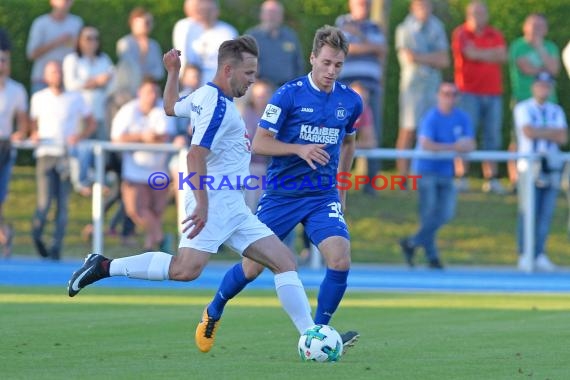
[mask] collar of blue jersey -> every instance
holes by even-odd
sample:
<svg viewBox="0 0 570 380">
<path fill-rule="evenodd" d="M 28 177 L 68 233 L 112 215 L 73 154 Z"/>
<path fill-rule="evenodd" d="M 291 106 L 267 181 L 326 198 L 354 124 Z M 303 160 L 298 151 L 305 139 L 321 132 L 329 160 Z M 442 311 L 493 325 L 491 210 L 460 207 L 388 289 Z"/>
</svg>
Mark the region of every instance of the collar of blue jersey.
<svg viewBox="0 0 570 380">
<path fill-rule="evenodd" d="M 224 93 L 221 88 L 220 88 L 212 82 L 207 82 L 207 85 L 209 85 L 217 89 L 219 93 L 220 93 L 226 98 L 231 101 L 233 101 L 233 97 L 231 97 Z"/>
<path fill-rule="evenodd" d="M 309 72 L 307 76 L 310 84 L 316 91 L 321 92 L 323 91 L 319 89 L 317 85 L 313 82 L 312 77 L 312 72 Z M 333 87 L 331 91 L 331 93 L 335 90 L 336 82 L 337 81 L 333 82 Z"/>
</svg>

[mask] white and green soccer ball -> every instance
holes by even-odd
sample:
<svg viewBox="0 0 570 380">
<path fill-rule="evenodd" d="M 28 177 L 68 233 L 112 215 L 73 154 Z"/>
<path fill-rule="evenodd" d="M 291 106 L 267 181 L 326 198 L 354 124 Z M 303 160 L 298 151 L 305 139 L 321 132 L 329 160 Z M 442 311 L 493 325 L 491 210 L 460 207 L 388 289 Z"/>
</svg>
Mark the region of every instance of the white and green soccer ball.
<svg viewBox="0 0 570 380">
<path fill-rule="evenodd" d="M 339 360 L 342 354 L 343 344 L 340 334 L 332 327 L 327 325 L 315 325 L 304 332 L 299 339 L 298 346 L 299 355 L 303 361 L 330 362 L 335 362 Z"/>
</svg>

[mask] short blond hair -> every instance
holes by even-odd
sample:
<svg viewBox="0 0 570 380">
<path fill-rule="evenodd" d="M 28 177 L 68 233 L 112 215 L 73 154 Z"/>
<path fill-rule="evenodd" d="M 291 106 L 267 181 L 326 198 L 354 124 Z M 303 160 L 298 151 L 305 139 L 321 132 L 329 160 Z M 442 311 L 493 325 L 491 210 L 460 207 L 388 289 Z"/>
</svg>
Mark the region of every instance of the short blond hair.
<svg viewBox="0 0 570 380">
<path fill-rule="evenodd" d="M 328 25 L 325 25 L 317 30 L 314 37 L 313 44 L 312 52 L 316 57 L 321 52 L 322 47 L 326 45 L 336 50 L 342 50 L 346 56 L 348 53 L 349 44 L 343 32 L 339 28 Z"/>
</svg>

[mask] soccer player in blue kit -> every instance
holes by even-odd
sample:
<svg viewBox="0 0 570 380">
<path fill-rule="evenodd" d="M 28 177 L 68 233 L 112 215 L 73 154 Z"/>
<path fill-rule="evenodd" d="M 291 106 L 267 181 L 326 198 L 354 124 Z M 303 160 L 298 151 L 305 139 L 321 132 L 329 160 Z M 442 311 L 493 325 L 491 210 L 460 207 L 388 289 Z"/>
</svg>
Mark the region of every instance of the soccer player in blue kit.
<svg viewBox="0 0 570 380">
<path fill-rule="evenodd" d="M 325 26 L 316 31 L 310 58 L 312 69 L 309 74 L 284 84 L 272 97 L 261 119 L 253 141 L 254 153 L 273 156 L 268 170 L 267 187 L 258 207 L 257 216 L 282 240 L 298 223 L 302 223 L 312 243 L 316 245 L 325 258 L 327 269 L 318 294 L 318 304 L 314 320 L 318 324 L 328 324 L 345 293 L 351 260 L 349 233 L 343 215 L 346 191 L 336 189 L 336 173 L 350 171 L 355 147 L 355 134 L 354 123 L 361 113 L 363 106 L 359 95 L 347 86 L 336 81 L 348 51 L 348 43 L 341 31 L 335 27 Z M 196 330 L 196 342 L 201 351 L 206 352 L 213 346 L 215 335 L 225 304 L 263 271 L 263 266 L 245 257 L 226 273 L 212 302 L 206 307 L 203 317 Z M 344 347 L 352 346 L 360 336 L 354 330 L 342 334 Z"/>
</svg>

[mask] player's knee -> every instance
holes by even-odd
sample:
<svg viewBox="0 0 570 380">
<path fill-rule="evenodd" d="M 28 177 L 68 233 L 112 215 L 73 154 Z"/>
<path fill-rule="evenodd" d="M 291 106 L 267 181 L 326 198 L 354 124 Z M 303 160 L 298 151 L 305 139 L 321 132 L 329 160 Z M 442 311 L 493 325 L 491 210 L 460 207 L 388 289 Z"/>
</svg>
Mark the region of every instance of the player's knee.
<svg viewBox="0 0 570 380">
<path fill-rule="evenodd" d="M 192 281 L 199 277 L 199 276 L 201 272 L 197 271 L 192 268 L 182 268 L 174 269 L 174 271 L 171 267 L 170 274 L 170 278 L 171 280 L 187 282 Z"/>
<path fill-rule="evenodd" d="M 264 268 L 265 267 L 251 260 L 248 260 L 243 262 L 243 269 L 245 277 L 249 280 L 252 280 L 256 278 L 263 272 Z"/>
<path fill-rule="evenodd" d="M 350 255 L 346 254 L 348 255 L 336 256 L 338 257 L 332 257 L 327 260 L 327 267 L 331 269 L 342 271 L 345 271 L 350 269 L 351 262 Z"/>
<path fill-rule="evenodd" d="M 294 258 L 291 253 L 291 255 L 283 255 L 279 256 L 277 260 L 273 261 L 268 268 L 275 274 L 291 271 L 297 271 L 297 266 Z"/>
</svg>

